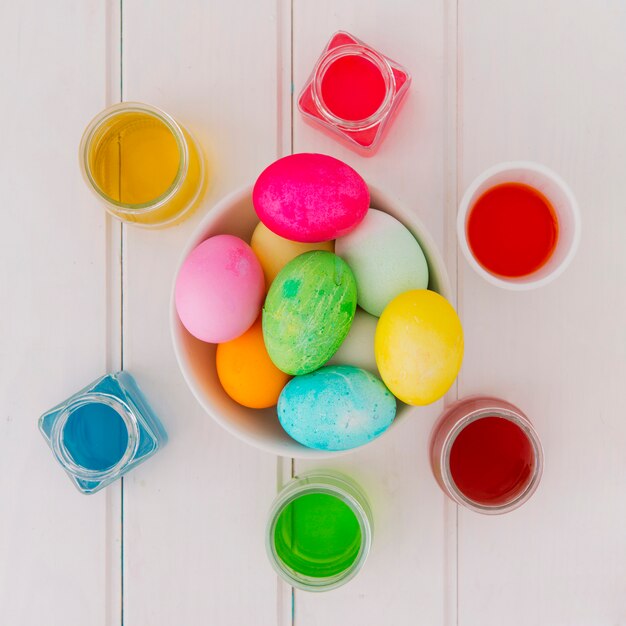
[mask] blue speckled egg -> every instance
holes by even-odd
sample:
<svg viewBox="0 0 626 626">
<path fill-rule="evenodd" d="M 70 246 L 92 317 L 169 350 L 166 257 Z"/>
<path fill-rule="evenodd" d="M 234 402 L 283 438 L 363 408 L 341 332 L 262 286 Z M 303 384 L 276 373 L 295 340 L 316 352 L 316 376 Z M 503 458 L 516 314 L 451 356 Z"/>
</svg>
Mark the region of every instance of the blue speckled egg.
<svg viewBox="0 0 626 626">
<path fill-rule="evenodd" d="M 295 377 L 284 388 L 280 395 L 277 408 L 280 422 L 286 432 L 298 442 L 308 447 L 322 450 L 335 451 L 351 449 L 364 445 L 379 436 L 391 425 L 396 413 L 396 400 L 379 378 L 364 370 L 351 366 L 326 366 L 309 374 Z"/>
</svg>

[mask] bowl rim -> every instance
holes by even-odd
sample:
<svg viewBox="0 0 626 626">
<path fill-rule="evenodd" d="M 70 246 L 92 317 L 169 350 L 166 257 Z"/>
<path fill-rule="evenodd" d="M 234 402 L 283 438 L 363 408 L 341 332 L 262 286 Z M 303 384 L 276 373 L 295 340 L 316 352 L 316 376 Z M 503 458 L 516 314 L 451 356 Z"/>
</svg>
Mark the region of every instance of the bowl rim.
<svg viewBox="0 0 626 626">
<path fill-rule="evenodd" d="M 191 250 L 207 238 L 206 232 L 214 221 L 226 214 L 231 206 L 252 197 L 253 184 L 246 184 L 221 197 L 208 211 L 194 229 L 179 257 L 170 292 L 170 314 L 169 319 L 170 335 L 178 367 L 188 387 L 204 411 L 218 424 L 235 437 L 259 450 L 286 458 L 311 459 L 329 459 L 348 454 L 376 443 L 381 436 L 357 448 L 338 451 L 328 451 L 308 448 L 293 439 L 293 444 L 297 449 L 286 449 L 284 444 L 261 441 L 243 429 L 237 428 L 214 407 L 195 381 L 195 374 L 183 354 L 182 345 L 178 337 L 180 321 L 177 314 L 175 303 L 175 285 L 181 267 Z M 427 246 L 429 266 L 437 266 L 440 284 L 438 292 L 454 306 L 449 275 L 444 259 L 435 240 L 418 215 L 407 210 L 401 202 L 391 198 L 376 186 L 368 184 L 370 195 L 370 207 L 385 210 L 371 204 L 371 197 L 377 198 L 383 206 L 393 206 L 396 211 L 402 215 L 410 215 L 411 223 L 401 220 L 402 224 L 415 236 L 415 232 L 419 231 L 419 243 Z M 403 404 L 403 417 L 420 409 L 419 407 Z M 398 420 L 396 415 L 388 430 L 395 427 Z"/>
</svg>

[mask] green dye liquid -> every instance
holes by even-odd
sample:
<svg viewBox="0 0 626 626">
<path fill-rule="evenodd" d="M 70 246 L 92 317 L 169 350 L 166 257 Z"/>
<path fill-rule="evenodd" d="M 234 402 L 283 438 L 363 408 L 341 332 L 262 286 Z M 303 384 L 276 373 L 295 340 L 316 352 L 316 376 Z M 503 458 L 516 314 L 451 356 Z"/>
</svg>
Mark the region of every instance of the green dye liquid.
<svg viewBox="0 0 626 626">
<path fill-rule="evenodd" d="M 330 577 L 342 573 L 352 565 L 358 556 L 361 543 L 361 530 L 357 517 L 348 505 L 335 496 L 321 493 L 314 493 L 301 496 L 290 503 L 281 511 L 276 524 L 274 536 L 275 550 L 281 561 L 289 568 L 298 573 L 309 577 L 320 578 Z"/>
</svg>

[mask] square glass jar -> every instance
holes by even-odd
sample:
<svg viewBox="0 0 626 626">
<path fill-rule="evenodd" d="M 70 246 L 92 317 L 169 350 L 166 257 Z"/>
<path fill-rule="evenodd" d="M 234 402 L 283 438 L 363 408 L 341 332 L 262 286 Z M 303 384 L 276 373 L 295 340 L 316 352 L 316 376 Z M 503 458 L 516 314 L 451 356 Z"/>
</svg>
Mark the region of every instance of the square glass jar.
<svg viewBox="0 0 626 626">
<path fill-rule="evenodd" d="M 166 432 L 130 374 L 122 371 L 101 377 L 42 415 L 39 420 L 39 428 L 51 449 L 56 459 L 82 493 L 91 494 L 105 487 L 157 452 L 167 441 Z"/>
<path fill-rule="evenodd" d="M 332 36 L 298 98 L 298 107 L 306 120 L 321 126 L 344 140 L 355 150 L 367 156 L 373 154 L 379 146 L 386 130 L 398 112 L 398 108 L 409 88 L 411 78 L 407 70 L 347 32 L 339 31 Z"/>
</svg>

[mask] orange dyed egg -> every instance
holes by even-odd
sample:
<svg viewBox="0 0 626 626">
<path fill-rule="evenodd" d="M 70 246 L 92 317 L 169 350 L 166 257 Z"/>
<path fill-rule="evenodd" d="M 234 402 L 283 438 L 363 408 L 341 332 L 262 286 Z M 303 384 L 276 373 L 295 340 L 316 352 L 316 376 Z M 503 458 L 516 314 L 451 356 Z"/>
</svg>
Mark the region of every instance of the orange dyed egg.
<svg viewBox="0 0 626 626">
<path fill-rule="evenodd" d="M 251 408 L 266 408 L 276 405 L 281 391 L 291 377 L 277 368 L 270 359 L 264 343 L 261 318 L 259 317 L 249 330 L 236 339 L 218 345 L 216 353 L 216 368 L 219 379 L 226 393 L 234 400 L 244 406 Z"/>
</svg>

